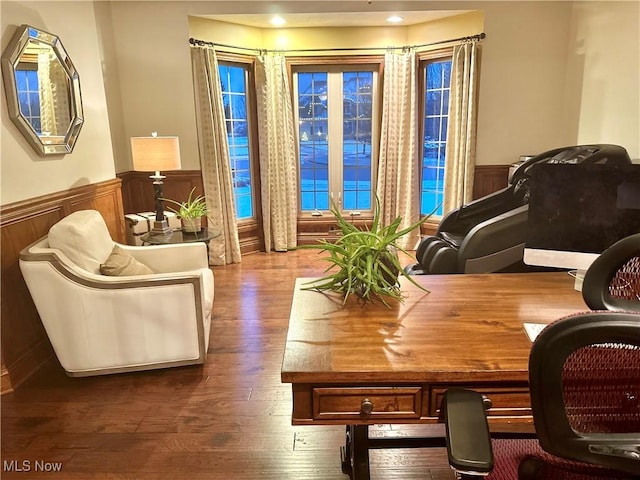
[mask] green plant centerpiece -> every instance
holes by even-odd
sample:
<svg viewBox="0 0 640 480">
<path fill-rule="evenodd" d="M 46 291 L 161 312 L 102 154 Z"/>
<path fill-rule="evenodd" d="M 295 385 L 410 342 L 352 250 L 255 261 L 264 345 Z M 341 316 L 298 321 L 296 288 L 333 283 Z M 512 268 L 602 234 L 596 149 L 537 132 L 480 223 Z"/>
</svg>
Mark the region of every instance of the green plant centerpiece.
<svg viewBox="0 0 640 480">
<path fill-rule="evenodd" d="M 365 302 L 377 299 L 389 307 L 386 297 L 402 301 L 403 297 L 400 287 L 399 276 L 403 276 L 423 291 L 427 291 L 405 273 L 399 262 L 398 252 L 409 253 L 397 244 L 398 239 L 421 225 L 428 217 L 423 218 L 419 221 L 398 231 L 402 218 L 398 217 L 390 225 L 381 226 L 379 201 L 377 197 L 371 228 L 362 230 L 346 220 L 333 203 L 330 210 L 335 217 L 341 234 L 335 241 L 319 240 L 318 244 L 300 246 L 297 248 L 316 249 L 328 253 L 327 261 L 331 264 L 326 271 L 331 273 L 317 280 L 312 281 L 305 289 L 310 290 L 339 292 L 343 297 L 343 305 L 353 293 Z"/>
<path fill-rule="evenodd" d="M 199 232 L 201 229 L 201 219 L 208 213 L 205 196 L 201 195 L 194 196 L 195 190 L 193 186 L 186 201 L 182 202 L 165 198 L 164 200 L 177 206 L 179 208 L 167 207 L 173 212 L 182 220 L 183 230 L 186 232 Z"/>
</svg>

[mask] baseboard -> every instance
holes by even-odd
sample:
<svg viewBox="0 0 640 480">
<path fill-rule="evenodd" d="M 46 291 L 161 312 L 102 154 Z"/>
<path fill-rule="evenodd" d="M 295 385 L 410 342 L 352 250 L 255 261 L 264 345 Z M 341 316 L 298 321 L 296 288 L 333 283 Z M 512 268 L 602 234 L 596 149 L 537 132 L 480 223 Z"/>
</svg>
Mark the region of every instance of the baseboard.
<svg viewBox="0 0 640 480">
<path fill-rule="evenodd" d="M 251 237 L 245 238 L 240 240 L 240 244 L 241 254 L 244 255 L 252 253 L 256 253 L 264 249 L 261 239 L 257 237 Z"/>
</svg>

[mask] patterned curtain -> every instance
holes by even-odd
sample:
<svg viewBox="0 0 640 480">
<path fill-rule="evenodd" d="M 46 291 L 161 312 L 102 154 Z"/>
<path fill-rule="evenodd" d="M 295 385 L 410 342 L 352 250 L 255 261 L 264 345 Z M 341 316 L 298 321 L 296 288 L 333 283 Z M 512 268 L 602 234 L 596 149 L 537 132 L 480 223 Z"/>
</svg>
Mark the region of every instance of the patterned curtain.
<svg viewBox="0 0 640 480">
<path fill-rule="evenodd" d="M 479 41 L 469 41 L 454 47 L 452 62 L 451 84 L 447 144 L 446 150 L 444 199 L 443 208 L 444 213 L 451 211 L 472 200 L 474 172 L 475 165 L 477 109 L 479 48 Z"/>
<path fill-rule="evenodd" d="M 385 54 L 383 104 L 377 187 L 377 194 L 381 203 L 381 220 L 386 226 L 398 217 L 402 217 L 400 228 L 405 228 L 418 220 L 420 216 L 419 201 L 419 171 L 417 141 L 418 134 L 417 121 L 417 59 L 414 51 L 399 53 L 389 53 Z M 419 239 L 419 231 L 416 229 L 398 242 L 402 248 L 413 248 Z"/>
<path fill-rule="evenodd" d="M 270 53 L 257 57 L 256 72 L 257 107 L 259 130 L 261 189 L 263 226 L 266 251 L 286 251 L 297 246 L 297 215 L 298 211 L 297 164 L 294 117 L 285 59 L 284 55 Z"/>
<path fill-rule="evenodd" d="M 59 60 L 51 48 L 48 48 L 38 53 L 38 71 L 41 125 L 41 131 L 46 132 L 54 136 L 65 136 L 71 122 L 68 78 L 67 74 Z"/>
<path fill-rule="evenodd" d="M 38 54 L 38 73 L 39 95 L 40 105 L 41 127 L 41 132 L 45 134 L 57 135 L 55 116 L 54 100 L 51 81 L 49 81 L 50 69 L 50 54 L 46 51 L 40 51 Z"/>
<path fill-rule="evenodd" d="M 223 101 L 217 60 L 215 52 L 212 48 L 192 47 L 191 52 L 194 77 L 194 87 L 196 94 L 196 109 L 201 167 L 208 210 L 208 228 L 221 232 L 221 235 L 211 240 L 209 244 L 210 265 L 221 265 L 241 262 L 241 257 L 237 227 L 235 204 Z"/>
</svg>

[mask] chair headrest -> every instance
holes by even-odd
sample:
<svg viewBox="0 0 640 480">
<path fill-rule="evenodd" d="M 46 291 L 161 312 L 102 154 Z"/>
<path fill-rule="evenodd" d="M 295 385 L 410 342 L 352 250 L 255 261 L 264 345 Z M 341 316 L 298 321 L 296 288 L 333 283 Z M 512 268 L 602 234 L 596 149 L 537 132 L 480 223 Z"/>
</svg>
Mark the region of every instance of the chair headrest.
<svg viewBox="0 0 640 480">
<path fill-rule="evenodd" d="M 104 262 L 113 250 L 114 245 L 104 220 L 100 213 L 94 210 L 81 210 L 68 215 L 50 228 L 48 236 L 49 247 L 60 250 L 79 267 L 94 273 L 100 274 L 100 264 Z"/>
</svg>

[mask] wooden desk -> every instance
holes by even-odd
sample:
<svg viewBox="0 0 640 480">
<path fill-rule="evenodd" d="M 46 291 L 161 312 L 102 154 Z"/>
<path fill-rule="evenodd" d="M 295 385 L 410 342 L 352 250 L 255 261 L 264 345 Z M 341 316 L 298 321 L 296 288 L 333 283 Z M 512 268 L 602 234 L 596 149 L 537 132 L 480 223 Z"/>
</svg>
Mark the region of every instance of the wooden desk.
<svg viewBox="0 0 640 480">
<path fill-rule="evenodd" d="M 368 478 L 368 448 L 375 448 L 367 439 L 367 425 L 398 423 L 434 423 L 438 421 L 439 405 L 443 393 L 451 386 L 471 388 L 481 392 L 491 399 L 493 405 L 489 412 L 492 430 L 506 430 L 532 426 L 528 388 L 528 359 L 530 343 L 522 327 L 523 322 L 548 323 L 571 313 L 588 310 L 580 293 L 573 288 L 574 279 L 563 273 L 548 273 L 415 276 L 415 280 L 431 292 L 425 293 L 403 278 L 404 303 L 394 303 L 390 309 L 381 304 L 361 304 L 354 300 L 343 306 L 339 297 L 300 289 L 301 285 L 312 279 L 298 279 L 295 288 L 281 374 L 282 383 L 292 383 L 293 395 L 292 423 L 296 425 L 333 424 L 348 425 L 343 469 L 354 478 Z M 366 444 L 364 448 L 353 445 L 356 441 Z"/>
</svg>

